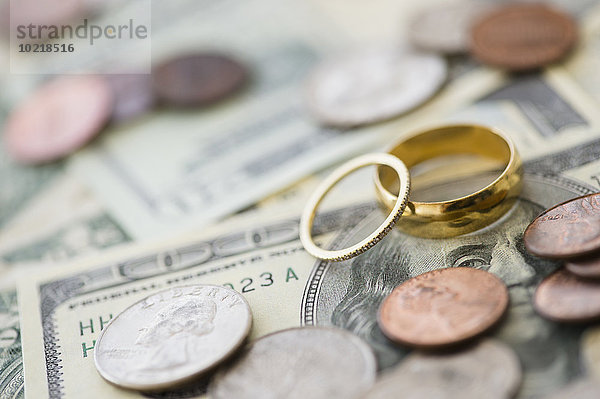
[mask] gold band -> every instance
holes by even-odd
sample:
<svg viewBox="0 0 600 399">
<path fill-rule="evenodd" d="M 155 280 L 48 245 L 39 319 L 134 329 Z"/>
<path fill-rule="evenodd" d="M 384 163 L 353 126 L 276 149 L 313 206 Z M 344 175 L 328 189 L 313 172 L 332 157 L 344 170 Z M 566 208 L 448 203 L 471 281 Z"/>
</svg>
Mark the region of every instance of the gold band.
<svg viewBox="0 0 600 399">
<path fill-rule="evenodd" d="M 366 251 L 378 243 L 393 227 L 404 211 L 407 203 L 410 185 L 409 172 L 403 162 L 394 156 L 383 153 L 373 153 L 364 155 L 353 159 L 342 165 L 323 181 L 308 200 L 301 218 L 299 235 L 302 243 L 307 252 L 320 259 L 338 261 L 350 259 Z M 384 221 L 375 231 L 362 241 L 348 248 L 337 250 L 325 250 L 319 247 L 314 243 L 311 232 L 317 208 L 327 193 L 343 178 L 357 169 L 370 165 L 384 165 L 390 167 L 398 174 L 399 184 L 399 192 L 390 208 L 391 212 Z"/>
<path fill-rule="evenodd" d="M 389 153 L 399 158 L 410 168 L 424 161 L 441 156 L 457 154 L 475 154 L 501 162 L 506 166 L 500 175 L 489 185 L 469 195 L 447 201 L 433 202 L 423 202 L 409 201 L 405 210 L 402 221 L 398 226 L 401 230 L 416 236 L 431 238 L 451 237 L 472 232 L 482 228 L 497 220 L 511 208 L 519 194 L 522 186 L 522 162 L 511 140 L 498 131 L 483 126 L 473 125 L 451 125 L 424 131 L 400 141 L 390 149 Z M 377 194 L 380 201 L 387 209 L 392 209 L 398 198 L 391 191 L 394 176 L 388 169 L 379 167 L 375 175 L 375 182 Z"/>
</svg>

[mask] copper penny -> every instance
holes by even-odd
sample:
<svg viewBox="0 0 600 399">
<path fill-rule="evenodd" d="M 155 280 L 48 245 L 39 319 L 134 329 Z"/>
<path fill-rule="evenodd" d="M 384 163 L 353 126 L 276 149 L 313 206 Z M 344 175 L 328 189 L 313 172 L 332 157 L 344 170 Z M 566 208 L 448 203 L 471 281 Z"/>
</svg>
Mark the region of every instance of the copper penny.
<svg viewBox="0 0 600 399">
<path fill-rule="evenodd" d="M 121 122 L 129 120 L 148 112 L 155 105 L 155 98 L 150 75 L 140 75 L 131 74 L 127 75 L 108 75 L 106 79 L 113 93 L 114 102 L 111 120 L 117 122 Z"/>
<path fill-rule="evenodd" d="M 4 138 L 8 152 L 17 160 L 24 163 L 41 163 L 60 159 L 81 147 L 99 133 L 111 115 L 112 103 L 111 92 L 104 79 L 91 76 L 78 76 L 58 78 L 44 85 L 30 96 L 27 100 L 11 113 L 5 127 Z"/>
<path fill-rule="evenodd" d="M 573 48 L 577 38 L 577 30 L 575 22 L 569 15 L 547 6 L 539 4 L 515 4 L 504 7 L 489 14 L 474 25 L 471 32 L 471 51 L 475 57 L 485 63 L 516 71 L 529 70 L 541 67 L 559 60 L 563 57 Z"/>
<path fill-rule="evenodd" d="M 501 280 L 489 272 L 473 268 L 460 267 L 436 270 L 417 276 L 397 286 L 383 302 L 379 310 L 378 323 L 385 335 L 392 340 L 411 346 L 429 348 L 445 346 L 465 341 L 485 331 L 494 325 L 506 311 L 509 300 L 507 288 Z"/>
<path fill-rule="evenodd" d="M 190 106 L 211 104 L 224 98 L 241 88 L 247 79 L 248 74 L 246 68 L 235 60 L 225 55 L 219 54 L 206 53 L 182 56 L 171 60 L 153 69 L 154 86 L 158 97 L 165 103 L 176 106 Z"/>
<path fill-rule="evenodd" d="M 600 278 L 600 254 L 595 255 L 597 256 L 578 259 L 570 260 L 565 263 L 565 268 L 570 272 L 580 277 L 585 278 L 589 278 L 596 279 Z"/>
<path fill-rule="evenodd" d="M 524 234 L 524 242 L 528 251 L 538 256 L 550 258 L 567 258 L 585 255 L 600 249 L 600 193 L 597 193 L 576 198 L 557 205 L 549 209 L 536 218 L 527 228 Z"/>
<path fill-rule="evenodd" d="M 600 282 L 581 278 L 562 268 L 549 276 L 541 282 L 536 291 L 534 298 L 534 305 L 538 313 L 547 318 L 555 321 L 564 322 L 584 322 L 600 318 Z"/>
</svg>

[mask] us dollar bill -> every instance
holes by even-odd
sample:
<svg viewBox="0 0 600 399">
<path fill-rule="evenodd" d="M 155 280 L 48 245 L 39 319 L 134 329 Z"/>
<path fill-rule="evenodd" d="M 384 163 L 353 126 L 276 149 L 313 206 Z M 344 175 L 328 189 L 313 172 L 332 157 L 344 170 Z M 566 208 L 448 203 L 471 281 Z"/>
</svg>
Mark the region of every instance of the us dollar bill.
<svg viewBox="0 0 600 399">
<path fill-rule="evenodd" d="M 0 397 L 4 398 L 19 399 L 24 398 L 24 383 L 21 336 L 17 298 L 17 294 L 15 290 L 2 290 L 0 293 Z"/>
<path fill-rule="evenodd" d="M 560 265 L 533 257 L 524 250 L 521 234 L 527 225 L 541 210 L 564 200 L 598 190 L 582 171 L 593 166 L 600 153 L 600 138 L 585 110 L 570 100 L 572 93 L 564 90 L 570 80 L 533 74 L 527 81 L 519 80 L 525 93 L 503 77 L 495 90 L 482 96 L 459 112 L 463 115 L 499 115 L 504 128 L 510 127 L 526 160 L 525 188 L 516 206 L 502 219 L 485 229 L 473 234 L 448 240 L 431 240 L 413 237 L 395 231 L 376 247 L 351 261 L 335 263 L 317 261 L 305 253 L 298 239 L 298 211 L 291 208 L 292 216 L 276 220 L 268 219 L 269 202 L 258 206 L 258 219 L 249 222 L 246 229 L 241 222 L 227 234 L 167 245 L 161 250 L 153 248 L 134 255 L 128 253 L 98 264 L 76 265 L 76 272 L 60 272 L 21 281 L 23 339 L 27 389 L 31 397 L 69 398 L 85 391 L 88 397 L 132 397 L 140 394 L 119 390 L 104 382 L 95 372 L 92 359 L 94 339 L 110 319 L 131 303 L 158 290 L 179 285 L 201 283 L 221 284 L 237 290 L 247 297 L 255 316 L 252 338 L 280 329 L 296 325 L 334 325 L 350 330 L 367 340 L 377 355 L 380 369 L 385 369 L 401 361 L 408 351 L 387 341 L 376 325 L 377 308 L 382 299 L 398 284 L 413 276 L 436 268 L 464 266 L 488 270 L 503 279 L 510 289 L 511 305 L 506 320 L 491 334 L 516 349 L 524 368 L 524 382 L 519 394 L 521 398 L 543 397 L 577 376 L 581 327 L 567 327 L 544 320 L 533 312 L 531 297 L 538 282 Z M 322 246 L 341 247 L 366 235 L 383 215 L 376 204 L 360 202 L 327 212 L 316 219 L 315 231 Z M 181 392 L 163 393 L 164 397 L 196 397 L 202 394 L 206 380 Z M 474 183 L 470 177 L 420 193 L 424 196 Z M 518 103 L 528 101 L 544 109 L 545 101 L 557 111 L 553 114 L 520 109 Z M 288 197 L 290 204 L 300 204 L 297 198 L 307 195 L 304 189 L 300 188 Z M 546 153 L 536 156 L 530 154 L 535 142 L 543 144 Z M 357 192 L 355 183 L 341 194 L 351 199 Z M 573 145 L 555 148 L 556 143 L 567 143 L 571 137 Z M 453 115 L 439 116 L 439 120 L 452 120 Z M 588 141 L 583 141 L 581 132 L 587 132 Z"/>
<path fill-rule="evenodd" d="M 89 191 L 75 179 L 67 175 L 60 175 L 51 181 L 0 230 L 0 264 L 13 269 L 42 264 L 50 267 L 75 258 L 94 254 L 131 241 L 131 239 Z"/>
</svg>

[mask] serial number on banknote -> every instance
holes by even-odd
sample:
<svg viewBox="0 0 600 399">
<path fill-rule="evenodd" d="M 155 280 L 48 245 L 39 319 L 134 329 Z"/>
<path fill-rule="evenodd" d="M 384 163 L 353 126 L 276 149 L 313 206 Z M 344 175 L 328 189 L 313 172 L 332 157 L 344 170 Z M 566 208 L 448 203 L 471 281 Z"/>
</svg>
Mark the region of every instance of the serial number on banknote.
<svg viewBox="0 0 600 399">
<path fill-rule="evenodd" d="M 298 276 L 290 266 L 285 271 L 283 270 L 277 273 L 267 272 L 263 272 L 258 275 L 245 277 L 238 282 L 236 283 L 227 282 L 222 285 L 242 293 L 247 293 L 259 289 L 269 287 L 275 284 L 276 281 L 283 281 L 287 283 L 292 280 L 295 281 L 299 280 Z"/>
</svg>

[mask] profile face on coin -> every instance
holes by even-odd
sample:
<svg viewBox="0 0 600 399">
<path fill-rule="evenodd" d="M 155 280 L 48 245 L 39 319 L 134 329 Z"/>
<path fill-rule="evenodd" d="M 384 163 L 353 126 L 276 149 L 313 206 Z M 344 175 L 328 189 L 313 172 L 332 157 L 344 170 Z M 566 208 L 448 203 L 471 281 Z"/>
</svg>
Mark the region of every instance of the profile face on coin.
<svg viewBox="0 0 600 399">
<path fill-rule="evenodd" d="M 214 399 L 250 399 L 275 398 L 302 399 L 357 398 L 374 384 L 376 373 L 376 364 L 375 359 L 368 345 L 359 338 L 348 332 L 340 329 L 316 327 L 307 327 L 284 330 L 263 337 L 256 341 L 228 368 L 218 372 L 209 388 L 209 396 Z"/>
<path fill-rule="evenodd" d="M 528 70 L 538 68 L 557 61 L 564 57 L 575 44 L 577 37 L 576 24 L 570 16 L 560 11 L 542 4 L 513 4 L 501 8 L 489 14 L 476 23 L 472 29 L 471 50 L 475 57 L 485 63 L 513 70 Z"/>
<path fill-rule="evenodd" d="M 100 132 L 110 117 L 112 106 L 112 95 L 106 81 L 98 77 L 90 76 L 74 76 L 57 78 L 42 86 L 29 97 L 11 113 L 5 126 L 4 137 L 8 152 L 17 160 L 23 163 L 42 163 L 59 159 L 73 152 L 88 142 Z"/>
<path fill-rule="evenodd" d="M 248 78 L 248 71 L 241 63 L 226 55 L 215 53 L 200 53 L 181 56 L 170 60 L 154 68 L 152 73 L 157 97 L 168 105 L 179 106 L 195 106 L 212 104 L 232 94 L 242 87 Z"/>
<path fill-rule="evenodd" d="M 364 397 L 364 399 L 386 399 L 398 397 L 398 392 L 402 392 L 402 397 L 414 399 L 444 398 L 449 399 L 512 398 L 519 388 L 522 375 L 519 359 L 512 349 L 499 341 L 487 339 L 461 350 L 442 354 L 433 354 L 413 353 L 406 357 L 398 366 L 384 374 L 375 385 Z"/>
<path fill-rule="evenodd" d="M 375 122 L 391 118 L 408 111 L 428 100 L 441 86 L 446 81 L 447 69 L 445 61 L 437 55 L 390 48 L 372 49 L 327 62 L 316 68 L 309 80 L 307 98 L 309 109 L 320 122 L 327 125 L 342 127 L 351 127 Z"/>
<path fill-rule="evenodd" d="M 508 305 L 508 291 L 503 282 L 491 273 L 473 268 L 461 267 L 435 270 L 413 278 L 396 287 L 383 302 L 379 310 L 378 322 L 381 329 L 388 338 L 407 345 L 427 348 L 445 346 L 465 341 L 485 331 L 495 324 L 505 312 Z"/>
<path fill-rule="evenodd" d="M 550 208 L 539 216 L 527 227 L 524 237 L 526 248 L 532 253 L 541 257 L 554 258 L 565 258 L 585 255 L 594 251 L 600 249 L 600 194 L 592 194 L 573 199 Z"/>
<path fill-rule="evenodd" d="M 560 322 L 585 322 L 600 319 L 600 281 L 597 281 L 581 278 L 563 269 L 559 269 L 541 282 L 535 293 L 535 306 L 537 311 L 543 316 L 549 319 Z"/>
<path fill-rule="evenodd" d="M 155 390 L 173 387 L 209 370 L 227 358 L 243 343 L 249 332 L 252 319 L 250 309 L 245 299 L 237 292 L 220 286 L 196 285 L 169 289 L 150 296 L 126 309 L 111 321 L 97 340 L 94 356 L 96 367 L 101 376 L 110 382 L 124 388 L 140 390 Z"/>
</svg>

